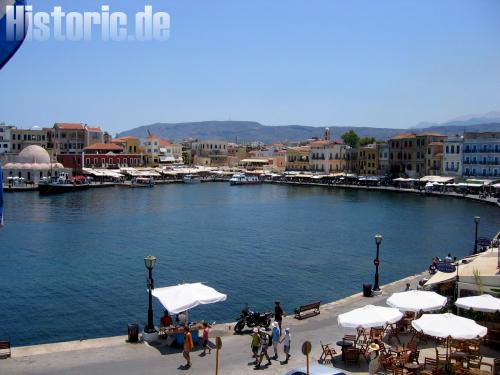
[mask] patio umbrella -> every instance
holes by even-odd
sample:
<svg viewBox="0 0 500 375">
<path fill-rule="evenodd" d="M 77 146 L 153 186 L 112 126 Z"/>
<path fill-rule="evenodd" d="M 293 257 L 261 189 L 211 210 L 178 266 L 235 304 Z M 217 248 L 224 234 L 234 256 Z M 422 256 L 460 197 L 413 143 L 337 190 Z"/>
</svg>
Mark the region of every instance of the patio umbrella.
<svg viewBox="0 0 500 375">
<path fill-rule="evenodd" d="M 440 295 L 434 292 L 430 291 L 411 290 L 405 292 L 393 293 L 392 296 L 387 299 L 386 303 L 390 306 L 398 309 L 402 311 L 411 311 L 415 312 L 422 311 L 431 311 L 440 309 L 447 303 L 447 298 Z"/>
<path fill-rule="evenodd" d="M 500 311 L 500 299 L 492 296 L 488 294 L 482 294 L 484 295 L 459 298 L 456 300 L 455 305 L 460 308 L 468 309 L 472 308 L 473 310 L 487 312 L 493 312 Z"/>
<path fill-rule="evenodd" d="M 478 324 L 473 320 L 448 313 L 443 314 L 423 314 L 421 318 L 412 321 L 412 326 L 418 331 L 430 336 L 442 338 L 446 338 L 450 337 L 454 339 L 474 339 L 478 337 L 484 337 L 487 333 L 487 328 Z"/>
<path fill-rule="evenodd" d="M 353 328 L 364 327 L 362 328 L 378 327 L 383 326 L 387 323 L 394 323 L 400 320 L 403 315 L 398 309 L 394 308 L 370 305 L 366 305 L 366 306 L 356 309 L 338 316 L 338 324 L 344 327 Z"/>
<path fill-rule="evenodd" d="M 182 312 L 200 305 L 209 304 L 225 301 L 227 297 L 227 295 L 220 293 L 214 289 L 201 283 L 186 283 L 168 287 L 157 288 L 152 291 L 152 295 L 156 297 L 169 312 L 175 314 Z"/>
</svg>

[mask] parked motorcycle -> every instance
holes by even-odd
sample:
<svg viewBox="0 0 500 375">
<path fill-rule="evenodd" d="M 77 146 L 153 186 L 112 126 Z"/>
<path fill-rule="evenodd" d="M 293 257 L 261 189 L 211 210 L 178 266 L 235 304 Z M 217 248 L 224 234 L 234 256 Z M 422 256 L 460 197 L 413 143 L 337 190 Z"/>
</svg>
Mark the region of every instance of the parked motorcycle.
<svg viewBox="0 0 500 375">
<path fill-rule="evenodd" d="M 275 315 L 271 312 L 267 312 L 261 313 L 250 310 L 247 305 L 241 312 L 241 313 L 237 318 L 237 322 L 233 330 L 237 333 L 241 333 L 245 326 L 245 325 L 251 328 L 254 327 L 259 326 L 267 328 L 271 325 L 271 320 Z"/>
</svg>

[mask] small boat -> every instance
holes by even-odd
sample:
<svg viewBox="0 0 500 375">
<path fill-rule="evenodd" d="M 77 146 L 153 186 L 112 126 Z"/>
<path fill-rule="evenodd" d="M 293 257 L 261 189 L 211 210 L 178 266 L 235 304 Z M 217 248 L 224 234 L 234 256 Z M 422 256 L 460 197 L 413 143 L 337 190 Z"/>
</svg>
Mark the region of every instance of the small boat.
<svg viewBox="0 0 500 375">
<path fill-rule="evenodd" d="M 200 176 L 191 174 L 188 174 L 183 177 L 183 182 L 186 183 L 190 184 L 199 183 L 201 182 L 201 180 Z"/>
<path fill-rule="evenodd" d="M 40 194 L 54 194 L 84 190 L 88 189 L 90 186 L 89 180 L 83 176 L 70 177 L 68 173 L 61 172 L 58 176 L 54 176 L 49 178 L 46 177 L 39 181 L 38 188 Z"/>
<path fill-rule="evenodd" d="M 233 175 L 229 181 L 231 186 L 232 185 L 244 185 L 255 184 L 259 184 L 262 182 L 259 178 L 258 176 L 252 175 L 247 175 L 243 173 L 238 173 Z"/>
<path fill-rule="evenodd" d="M 146 187 L 150 188 L 154 187 L 154 183 L 155 185 L 153 178 L 144 178 L 138 177 L 131 180 L 131 182 L 130 187 L 135 188 L 141 188 Z"/>
</svg>

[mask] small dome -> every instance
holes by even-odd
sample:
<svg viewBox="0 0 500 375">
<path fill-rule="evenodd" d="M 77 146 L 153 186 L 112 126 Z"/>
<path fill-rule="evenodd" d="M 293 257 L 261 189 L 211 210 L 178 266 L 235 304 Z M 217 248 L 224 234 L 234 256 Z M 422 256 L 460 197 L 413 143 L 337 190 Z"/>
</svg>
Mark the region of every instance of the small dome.
<svg viewBox="0 0 500 375">
<path fill-rule="evenodd" d="M 29 130 L 42 130 L 42 128 L 38 126 L 34 126 Z"/>
<path fill-rule="evenodd" d="M 17 161 L 21 163 L 50 163 L 50 157 L 47 151 L 41 147 L 36 145 L 31 145 L 22 150 L 18 156 Z"/>
</svg>

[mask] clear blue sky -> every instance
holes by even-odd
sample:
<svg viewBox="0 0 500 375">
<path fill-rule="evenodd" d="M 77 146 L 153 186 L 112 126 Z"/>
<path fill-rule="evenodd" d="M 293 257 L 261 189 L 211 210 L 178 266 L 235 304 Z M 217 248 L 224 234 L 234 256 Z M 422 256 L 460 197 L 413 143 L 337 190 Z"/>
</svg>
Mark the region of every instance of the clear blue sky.
<svg viewBox="0 0 500 375">
<path fill-rule="evenodd" d="M 175 122 L 209 120 L 254 120 L 269 125 L 285 124 L 402 127 L 412 126 L 421 121 L 445 121 L 460 115 L 500 110 L 500 0 L 395 0 L 391 1 L 321 0 L 163 0 L 105 1 L 83 0 L 33 0 L 35 11 L 62 5 L 64 10 L 95 11 L 103 4 L 109 4 L 113 10 L 132 14 L 151 3 L 156 11 L 167 11 L 171 17 L 171 36 L 167 42 L 38 42 L 27 42 L 0 73 L 0 120 L 20 126 L 51 125 L 57 121 L 85 122 L 102 126 L 111 133 L 154 122 Z"/>
</svg>

